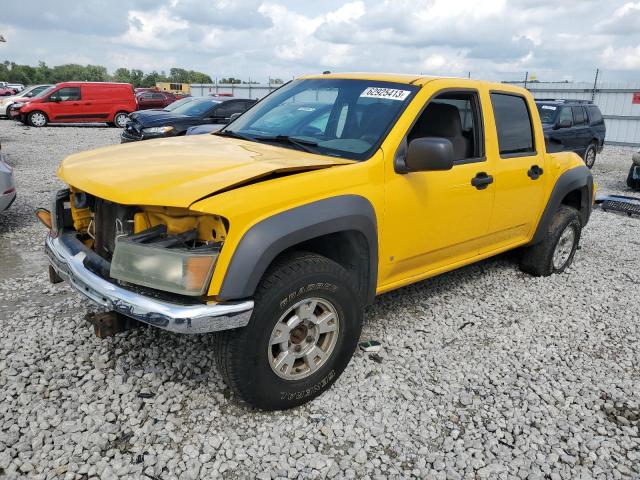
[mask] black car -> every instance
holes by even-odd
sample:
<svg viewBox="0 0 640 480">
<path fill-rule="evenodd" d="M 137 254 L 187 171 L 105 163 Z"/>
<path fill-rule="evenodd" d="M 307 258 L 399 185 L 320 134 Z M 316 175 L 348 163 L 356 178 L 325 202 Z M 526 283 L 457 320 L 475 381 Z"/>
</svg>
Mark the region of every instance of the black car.
<svg viewBox="0 0 640 480">
<path fill-rule="evenodd" d="M 231 116 L 236 113 L 242 113 L 255 104 L 255 100 L 242 99 L 224 100 L 203 97 L 194 99 L 185 103 L 170 111 L 157 111 L 150 115 L 139 114 L 132 117 L 123 130 L 121 137 L 121 143 L 150 139 L 184 135 L 189 127 L 206 124 L 225 124 L 229 122 Z"/>
<path fill-rule="evenodd" d="M 587 167 L 592 168 L 595 162 L 596 154 L 601 152 L 605 139 L 606 129 L 603 117 L 598 107 L 590 101 L 574 100 L 535 99 L 542 123 L 548 152 L 567 151 L 573 151 L 582 157 Z"/>
<path fill-rule="evenodd" d="M 149 117 L 159 114 L 162 114 L 162 112 L 170 112 L 193 100 L 195 97 L 186 97 L 175 101 L 167 106 L 163 108 L 152 109 L 138 110 L 129 114 L 129 119 L 135 119 Z"/>
</svg>

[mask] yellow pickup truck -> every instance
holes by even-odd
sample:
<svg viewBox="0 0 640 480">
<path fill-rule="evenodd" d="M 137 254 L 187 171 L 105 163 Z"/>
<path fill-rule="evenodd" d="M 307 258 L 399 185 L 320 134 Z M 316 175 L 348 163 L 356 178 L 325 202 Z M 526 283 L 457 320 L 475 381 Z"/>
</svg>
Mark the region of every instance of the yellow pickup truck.
<svg viewBox="0 0 640 480">
<path fill-rule="evenodd" d="M 385 74 L 331 74 L 299 78 L 278 89 L 220 131 L 209 135 L 182 137 L 108 147 L 68 156 L 57 173 L 69 187 L 56 193 L 51 211 L 41 210 L 38 215 L 50 229 L 45 241 L 52 282 L 66 280 L 93 302 L 138 321 L 177 333 L 216 332 L 216 358 L 222 375 L 242 400 L 263 409 L 284 409 L 304 403 L 330 387 L 350 361 L 360 335 L 364 307 L 380 294 L 512 249 L 521 249 L 521 269 L 537 276 L 564 271 L 572 261 L 592 208 L 595 187 L 589 170 L 575 153 L 547 153 L 537 107 L 528 91 L 509 85 L 464 79 Z"/>
</svg>

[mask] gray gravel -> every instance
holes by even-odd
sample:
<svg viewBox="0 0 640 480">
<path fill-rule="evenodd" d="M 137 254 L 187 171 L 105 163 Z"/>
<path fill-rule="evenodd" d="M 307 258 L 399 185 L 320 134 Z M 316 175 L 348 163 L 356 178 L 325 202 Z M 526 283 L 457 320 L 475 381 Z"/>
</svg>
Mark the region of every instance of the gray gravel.
<svg viewBox="0 0 640 480">
<path fill-rule="evenodd" d="M 139 329 L 100 341 L 82 318 L 92 308 L 65 285 L 49 285 L 42 255 L 43 228 L 32 217 L 33 208 L 47 204 L 51 192 L 59 186 L 54 170 L 68 153 L 117 142 L 119 130 L 107 128 L 54 127 L 30 129 L 9 121 L 0 121 L 0 141 L 16 171 L 19 199 L 0 219 L 0 478 L 78 478 L 334 478 L 541 479 L 640 478 L 640 373 L 638 313 L 640 309 L 640 220 L 596 211 L 583 236 L 582 247 L 568 273 L 538 280 L 520 273 L 509 254 L 381 296 L 367 311 L 363 339 L 378 339 L 384 344 L 380 363 L 359 351 L 337 384 L 320 398 L 292 411 L 265 414 L 240 405 L 223 383 L 213 363 L 213 343 L 208 335 L 183 337 L 153 329 Z M 632 150 L 606 147 L 594 170 L 601 192 L 623 192 Z"/>
</svg>

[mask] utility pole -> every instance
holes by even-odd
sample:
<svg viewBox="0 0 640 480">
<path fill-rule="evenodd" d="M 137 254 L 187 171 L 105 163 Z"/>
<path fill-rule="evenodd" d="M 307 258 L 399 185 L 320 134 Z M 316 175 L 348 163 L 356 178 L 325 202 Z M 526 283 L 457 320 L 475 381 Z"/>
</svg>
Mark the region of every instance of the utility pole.
<svg viewBox="0 0 640 480">
<path fill-rule="evenodd" d="M 597 68 L 596 70 L 594 82 L 592 92 L 591 101 L 593 102 L 595 98 L 596 91 L 598 78 L 599 74 L 599 69 Z"/>
<path fill-rule="evenodd" d="M 527 88 L 528 76 L 528 70 L 525 75 L 524 83 L 524 87 L 525 89 Z"/>
</svg>

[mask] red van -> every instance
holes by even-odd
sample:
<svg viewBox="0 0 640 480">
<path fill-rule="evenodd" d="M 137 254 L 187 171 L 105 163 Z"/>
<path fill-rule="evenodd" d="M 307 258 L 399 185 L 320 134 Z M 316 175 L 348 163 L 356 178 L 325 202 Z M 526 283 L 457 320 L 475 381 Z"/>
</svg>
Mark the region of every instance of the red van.
<svg viewBox="0 0 640 480">
<path fill-rule="evenodd" d="M 137 109 L 137 104 L 132 85 L 127 83 L 93 82 L 63 82 L 55 85 L 49 90 L 25 103 L 20 109 L 20 120 L 35 127 L 44 127 L 50 122 L 106 122 L 113 126 L 124 127 L 127 120 L 127 115 Z"/>
</svg>

